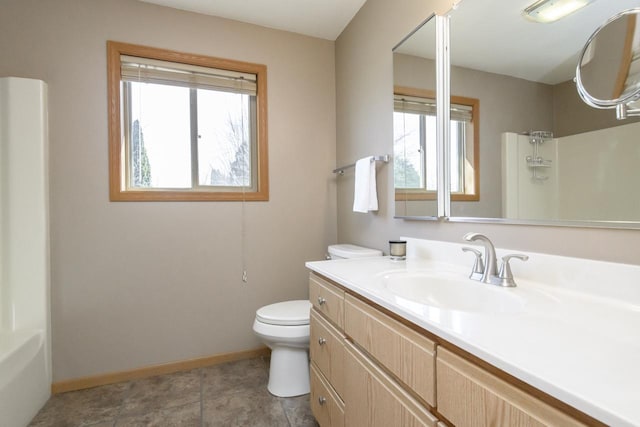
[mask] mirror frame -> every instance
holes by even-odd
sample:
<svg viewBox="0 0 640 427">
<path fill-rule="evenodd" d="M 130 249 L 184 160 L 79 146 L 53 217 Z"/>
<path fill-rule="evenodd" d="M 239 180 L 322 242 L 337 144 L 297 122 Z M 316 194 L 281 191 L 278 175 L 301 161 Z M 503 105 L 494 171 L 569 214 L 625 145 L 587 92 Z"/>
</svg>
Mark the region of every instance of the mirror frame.
<svg viewBox="0 0 640 427">
<path fill-rule="evenodd" d="M 451 94 L 450 79 L 450 41 L 449 37 L 450 25 L 450 14 L 455 11 L 455 7 L 442 16 L 433 14 L 392 49 L 394 50 L 424 24 L 435 16 L 436 22 L 436 84 L 438 156 L 438 190 L 437 194 L 438 206 L 438 217 L 427 216 L 423 217 L 413 216 L 394 216 L 394 218 L 409 220 L 442 220 L 448 222 L 475 223 L 487 223 L 513 225 L 546 226 L 563 227 L 592 228 L 627 229 L 640 229 L 640 221 L 600 221 L 578 220 L 526 220 L 503 218 L 455 217 L 451 216 L 450 170 L 449 165 L 450 134 L 449 130 L 450 116 L 450 98 Z"/>
</svg>

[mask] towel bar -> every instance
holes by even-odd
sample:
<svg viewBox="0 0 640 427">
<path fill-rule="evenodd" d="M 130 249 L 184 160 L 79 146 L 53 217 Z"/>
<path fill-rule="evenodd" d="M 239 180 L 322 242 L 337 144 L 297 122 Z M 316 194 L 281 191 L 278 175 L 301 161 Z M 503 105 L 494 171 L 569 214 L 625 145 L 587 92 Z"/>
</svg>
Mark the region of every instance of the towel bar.
<svg viewBox="0 0 640 427">
<path fill-rule="evenodd" d="M 333 170 L 333 173 L 338 173 L 343 176 L 345 170 L 350 168 L 354 168 L 355 167 L 355 163 L 351 164 L 337 168 Z M 374 156 L 371 161 L 380 161 L 386 163 L 388 163 L 390 159 L 390 155 L 386 154 L 388 155 Z"/>
</svg>

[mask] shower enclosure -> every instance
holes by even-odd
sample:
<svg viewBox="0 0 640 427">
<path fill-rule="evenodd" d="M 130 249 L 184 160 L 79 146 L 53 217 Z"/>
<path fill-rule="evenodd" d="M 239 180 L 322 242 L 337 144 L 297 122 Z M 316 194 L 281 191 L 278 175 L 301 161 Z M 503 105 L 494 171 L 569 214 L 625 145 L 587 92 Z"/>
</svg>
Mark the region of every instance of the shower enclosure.
<svg viewBox="0 0 640 427">
<path fill-rule="evenodd" d="M 8 77 L 0 79 L 0 427 L 25 427 L 50 396 L 51 374 L 49 287 L 49 242 L 48 173 L 47 86 L 43 81 Z"/>
</svg>

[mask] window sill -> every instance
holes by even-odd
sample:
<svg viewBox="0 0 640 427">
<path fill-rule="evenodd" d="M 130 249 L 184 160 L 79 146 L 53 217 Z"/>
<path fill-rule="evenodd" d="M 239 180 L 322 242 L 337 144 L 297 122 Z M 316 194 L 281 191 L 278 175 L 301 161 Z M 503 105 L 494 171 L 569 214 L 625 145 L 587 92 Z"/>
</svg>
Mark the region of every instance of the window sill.
<svg viewBox="0 0 640 427">
<path fill-rule="evenodd" d="M 140 191 L 118 191 L 110 193 L 110 201 L 150 202 L 193 201 L 202 201 L 206 202 L 217 201 L 223 202 L 244 201 L 269 201 L 269 196 L 268 191 L 240 193 L 242 192 L 224 192 L 202 191 L 181 191 L 149 190 Z"/>
</svg>

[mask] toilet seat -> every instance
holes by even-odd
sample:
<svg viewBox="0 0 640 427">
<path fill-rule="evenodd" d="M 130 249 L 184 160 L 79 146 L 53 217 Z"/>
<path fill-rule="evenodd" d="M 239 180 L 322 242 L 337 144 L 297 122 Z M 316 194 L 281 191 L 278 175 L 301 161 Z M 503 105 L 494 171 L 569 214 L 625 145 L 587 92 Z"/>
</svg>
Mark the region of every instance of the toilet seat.
<svg viewBox="0 0 640 427">
<path fill-rule="evenodd" d="M 289 301 L 281 302 L 265 306 L 256 311 L 256 320 L 266 324 L 284 326 L 297 326 L 309 324 L 311 304 L 308 300 L 295 300 Z"/>
</svg>

